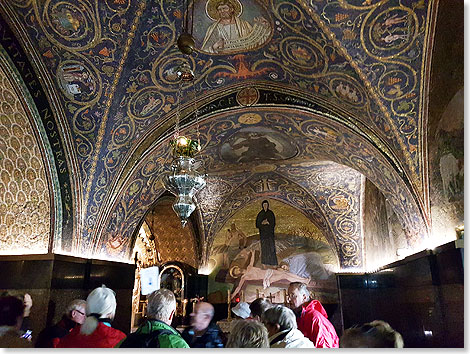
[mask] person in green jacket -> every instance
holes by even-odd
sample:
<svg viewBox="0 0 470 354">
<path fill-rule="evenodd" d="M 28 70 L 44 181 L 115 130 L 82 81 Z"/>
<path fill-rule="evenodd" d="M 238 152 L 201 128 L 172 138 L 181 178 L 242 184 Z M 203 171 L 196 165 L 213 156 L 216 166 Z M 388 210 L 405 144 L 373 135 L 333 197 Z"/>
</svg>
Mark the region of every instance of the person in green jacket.
<svg viewBox="0 0 470 354">
<path fill-rule="evenodd" d="M 128 336 L 115 347 L 124 348 L 144 348 L 149 347 L 172 348 L 189 348 L 189 346 L 181 336 L 171 325 L 172 320 L 176 310 L 176 300 L 173 292 L 167 289 L 160 289 L 151 293 L 148 297 L 147 315 L 148 319 L 133 333 Z"/>
</svg>

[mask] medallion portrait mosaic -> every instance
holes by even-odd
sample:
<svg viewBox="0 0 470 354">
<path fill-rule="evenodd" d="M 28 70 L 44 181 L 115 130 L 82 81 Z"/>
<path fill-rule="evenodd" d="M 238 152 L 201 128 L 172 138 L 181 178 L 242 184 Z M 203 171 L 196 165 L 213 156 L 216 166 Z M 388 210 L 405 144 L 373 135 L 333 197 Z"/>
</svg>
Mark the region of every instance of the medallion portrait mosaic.
<svg viewBox="0 0 470 354">
<path fill-rule="evenodd" d="M 209 226 L 219 213 L 211 203 L 217 199 L 221 204 L 244 181 L 253 179 L 250 165 L 241 177 L 222 175 L 231 162 L 217 160 L 223 142 L 229 144 L 230 134 L 243 134 L 243 127 L 249 130 L 271 129 L 266 144 L 274 144 L 280 158 L 289 159 L 291 165 L 264 168 L 289 180 L 307 170 L 295 165 L 301 159 L 330 160 L 356 169 L 378 186 L 395 210 L 411 244 L 419 242 L 428 231 L 430 214 L 424 133 L 426 129 L 425 78 L 436 6 L 432 1 L 404 0 L 369 1 L 349 0 L 331 1 L 231 0 L 235 18 L 246 22 L 245 34 L 217 53 L 207 47 L 222 15 L 213 1 L 194 1 L 196 49 L 194 55 L 185 58 L 173 45 L 184 20 L 183 3 L 175 1 L 47 1 L 6 1 L 2 14 L 10 26 L 25 34 L 25 42 L 40 60 L 37 69 L 52 85 L 54 105 L 65 108 L 55 114 L 63 118 L 64 139 L 70 148 L 71 183 L 77 214 L 62 244 L 71 246 L 66 250 L 90 256 L 107 252 L 108 238 L 127 240 L 115 257 L 129 259 L 132 236 L 147 207 L 163 192 L 158 179 L 168 159 L 168 150 L 164 147 L 175 115 L 178 86 L 175 67 L 185 61 L 197 75 L 194 84 L 183 85 L 183 117 L 190 132 L 195 121 L 189 112 L 195 105 L 200 110 L 202 139 L 204 143 L 205 163 L 215 184 L 207 190 L 219 190 L 222 196 L 201 195 L 202 233 L 210 240 L 213 234 Z M 320 195 L 311 195 L 325 226 L 338 240 L 334 242 L 345 267 L 359 267 L 362 263 L 360 242 L 344 235 L 358 234 L 356 180 L 351 188 L 331 189 L 319 203 Z M 264 103 L 287 99 L 290 94 L 292 114 L 267 109 Z M 292 202 L 313 186 L 304 181 L 292 195 L 277 196 L 287 202 Z M 330 107 L 330 111 L 298 105 L 292 100 L 313 102 Z M 302 145 L 289 148 L 280 136 L 302 141 Z M 241 80 L 253 88 L 238 96 Z M 259 88 L 269 86 L 273 92 L 268 98 Z M 234 158 L 244 165 L 243 152 Z M 253 107 L 250 111 L 242 111 L 241 107 Z M 203 254 L 207 262 L 208 248 Z"/>
</svg>

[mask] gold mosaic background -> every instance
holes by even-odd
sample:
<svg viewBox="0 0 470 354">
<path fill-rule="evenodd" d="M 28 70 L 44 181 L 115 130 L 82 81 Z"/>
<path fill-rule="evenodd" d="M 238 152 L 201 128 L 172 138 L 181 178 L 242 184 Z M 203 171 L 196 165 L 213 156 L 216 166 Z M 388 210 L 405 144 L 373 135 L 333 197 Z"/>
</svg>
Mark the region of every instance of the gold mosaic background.
<svg viewBox="0 0 470 354">
<path fill-rule="evenodd" d="M 269 208 L 274 212 L 276 219 L 275 233 L 295 234 L 306 237 L 310 237 L 328 244 L 327 240 L 323 234 L 307 217 L 288 205 L 276 200 L 267 198 L 269 201 Z M 230 227 L 231 223 L 235 223 L 238 229 L 242 230 L 247 237 L 254 235 L 258 235 L 259 231 L 256 227 L 256 216 L 262 208 L 261 205 L 262 199 L 248 205 L 243 209 L 235 214 L 221 229 L 214 239 L 214 246 L 225 243 L 226 230 Z"/>
<path fill-rule="evenodd" d="M 158 202 L 157 206 L 149 213 L 145 220 L 151 231 L 155 237 L 155 246 L 161 257 L 161 263 L 165 263 L 171 261 L 176 261 L 188 264 L 195 268 L 198 268 L 195 239 L 191 230 L 194 228 L 189 220 L 185 228 L 182 228 L 178 217 L 172 208 L 173 198 L 169 199 L 164 199 Z"/>
<path fill-rule="evenodd" d="M 28 254 L 47 253 L 50 233 L 50 208 L 49 191 L 40 149 L 34 136 L 33 129 L 28 119 L 27 114 L 4 69 L 0 67 L 0 254 Z"/>
</svg>

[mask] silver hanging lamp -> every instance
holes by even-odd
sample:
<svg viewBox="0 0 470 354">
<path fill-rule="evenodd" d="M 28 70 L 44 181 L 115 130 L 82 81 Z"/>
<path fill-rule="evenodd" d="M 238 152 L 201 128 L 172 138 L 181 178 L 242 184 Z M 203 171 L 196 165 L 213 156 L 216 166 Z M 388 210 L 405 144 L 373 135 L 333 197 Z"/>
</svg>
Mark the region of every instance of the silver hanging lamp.
<svg viewBox="0 0 470 354">
<path fill-rule="evenodd" d="M 176 195 L 176 199 L 172 207 L 180 219 L 183 227 L 185 226 L 189 217 L 196 208 L 193 198 L 195 194 L 205 187 L 206 183 L 204 174 L 198 171 L 199 162 L 194 158 L 201 150 L 199 135 L 198 116 L 196 106 L 195 111 L 197 134 L 197 140 L 193 140 L 179 134 L 179 124 L 181 109 L 182 84 L 186 82 L 192 82 L 194 78 L 194 74 L 188 64 L 185 62 L 177 69 L 177 73 L 179 80 L 179 87 L 177 95 L 177 109 L 175 129 L 175 133 L 170 143 L 172 149 L 173 159 L 169 172 L 164 173 L 162 180 L 164 185 L 167 190 Z M 185 52 L 181 47 L 180 50 L 185 54 L 190 54 L 191 51 Z M 183 32 L 182 36 L 188 36 L 187 32 Z M 180 44 L 180 38 L 177 43 Z"/>
</svg>

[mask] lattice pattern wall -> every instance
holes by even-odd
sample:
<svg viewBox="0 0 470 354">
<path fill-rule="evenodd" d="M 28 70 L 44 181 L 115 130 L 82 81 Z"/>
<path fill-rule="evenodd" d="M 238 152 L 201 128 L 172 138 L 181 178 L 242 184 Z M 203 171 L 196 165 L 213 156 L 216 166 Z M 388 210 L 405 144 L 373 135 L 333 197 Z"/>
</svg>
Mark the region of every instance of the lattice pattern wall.
<svg viewBox="0 0 470 354">
<path fill-rule="evenodd" d="M 173 199 L 166 199 L 161 201 L 147 217 L 146 221 L 155 238 L 155 242 L 157 249 L 160 253 L 162 263 L 173 261 L 177 261 L 188 264 L 198 269 L 196 245 L 192 230 L 192 225 L 189 220 L 185 228 L 182 228 L 178 217 L 172 209 Z"/>
<path fill-rule="evenodd" d="M 47 253 L 50 233 L 50 207 L 49 190 L 45 172 L 45 166 L 42 160 L 40 149 L 33 132 L 33 128 L 18 96 L 5 70 L 0 65 L 0 254 L 16 254 Z"/>
</svg>

